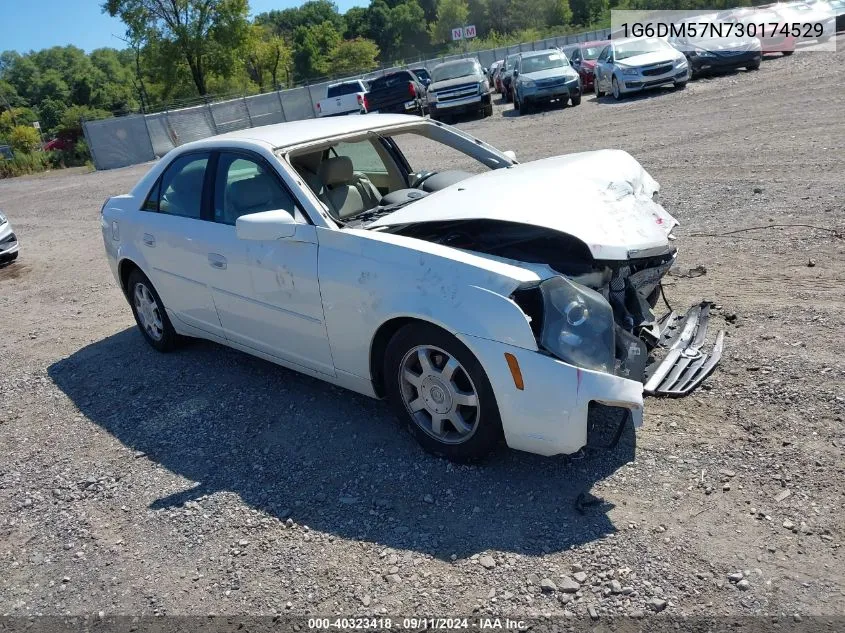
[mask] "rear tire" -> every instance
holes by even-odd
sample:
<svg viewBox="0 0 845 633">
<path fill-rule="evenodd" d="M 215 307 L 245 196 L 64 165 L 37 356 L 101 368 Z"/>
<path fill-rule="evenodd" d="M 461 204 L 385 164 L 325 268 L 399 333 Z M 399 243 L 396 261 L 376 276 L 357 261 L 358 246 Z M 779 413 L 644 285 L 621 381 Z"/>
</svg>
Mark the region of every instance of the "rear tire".
<svg viewBox="0 0 845 633">
<path fill-rule="evenodd" d="M 409 431 L 426 451 L 453 461 L 470 462 L 485 458 L 496 448 L 503 435 L 500 416 L 494 393 L 484 370 L 470 350 L 452 335 L 430 324 L 412 323 L 399 330 L 390 341 L 386 350 L 384 364 L 385 388 L 387 397 L 397 416 L 408 424 Z"/>
<path fill-rule="evenodd" d="M 159 295 L 147 277 L 140 270 L 136 269 L 130 273 L 127 285 L 127 296 L 134 316 L 139 329 L 148 343 L 158 351 L 166 353 L 176 348 L 178 341 L 178 337 L 170 321 Z"/>
</svg>

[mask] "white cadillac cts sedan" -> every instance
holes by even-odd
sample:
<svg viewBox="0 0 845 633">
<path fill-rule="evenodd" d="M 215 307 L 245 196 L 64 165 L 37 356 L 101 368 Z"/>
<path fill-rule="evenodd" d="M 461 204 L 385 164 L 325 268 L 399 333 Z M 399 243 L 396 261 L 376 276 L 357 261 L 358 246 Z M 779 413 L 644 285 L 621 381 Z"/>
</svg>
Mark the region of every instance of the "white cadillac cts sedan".
<svg viewBox="0 0 845 633">
<path fill-rule="evenodd" d="M 509 447 L 546 455 L 574 453 L 591 442 L 590 411 L 611 406 L 641 424 L 647 353 L 665 340 L 665 323 L 652 315 L 661 279 L 676 257 L 668 235 L 677 222 L 654 200 L 658 185 L 626 152 L 602 151 L 551 158 L 524 164 L 455 128 L 426 119 L 401 115 L 369 115 L 294 122 L 239 131 L 180 146 L 158 162 L 130 193 L 107 199 L 102 211 L 102 230 L 108 261 L 146 340 L 159 351 L 173 350 L 179 336 L 206 338 L 372 397 L 386 397 L 425 449 L 458 461 L 484 457 L 504 438 Z M 415 169 L 400 148 L 414 138 L 456 150 L 475 166 L 471 171 Z M 713 360 L 704 355 L 706 362 L 664 366 L 654 389 L 682 392 L 700 382 Z"/>
</svg>

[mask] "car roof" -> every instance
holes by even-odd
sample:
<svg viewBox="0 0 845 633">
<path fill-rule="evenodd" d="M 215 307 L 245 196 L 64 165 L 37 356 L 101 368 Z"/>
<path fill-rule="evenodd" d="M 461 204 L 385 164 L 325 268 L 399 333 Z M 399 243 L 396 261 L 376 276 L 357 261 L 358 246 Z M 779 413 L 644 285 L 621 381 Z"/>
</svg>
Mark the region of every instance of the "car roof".
<svg viewBox="0 0 845 633">
<path fill-rule="evenodd" d="M 325 138 L 347 134 L 363 133 L 372 129 L 423 121 L 420 117 L 401 114 L 368 114 L 308 119 L 256 127 L 230 132 L 206 138 L 183 145 L 180 149 L 214 148 L 221 140 L 233 140 L 251 142 L 275 148 L 287 147 Z"/>
<path fill-rule="evenodd" d="M 438 64 L 435 69 L 443 67 L 451 66 L 456 65 L 467 62 L 473 62 L 478 63 L 478 60 L 474 58 L 460 58 L 462 59 L 451 60 Z"/>
<path fill-rule="evenodd" d="M 542 55 L 554 54 L 558 54 L 562 52 L 562 51 L 556 48 L 551 48 L 549 49 L 545 49 L 537 51 L 530 51 L 524 52 L 520 54 L 523 58 L 528 57 Z"/>
<path fill-rule="evenodd" d="M 608 43 L 616 46 L 633 42 L 642 41 L 653 41 L 657 40 L 666 41 L 662 38 L 654 37 L 632 37 L 630 38 L 614 39 Z"/>
</svg>

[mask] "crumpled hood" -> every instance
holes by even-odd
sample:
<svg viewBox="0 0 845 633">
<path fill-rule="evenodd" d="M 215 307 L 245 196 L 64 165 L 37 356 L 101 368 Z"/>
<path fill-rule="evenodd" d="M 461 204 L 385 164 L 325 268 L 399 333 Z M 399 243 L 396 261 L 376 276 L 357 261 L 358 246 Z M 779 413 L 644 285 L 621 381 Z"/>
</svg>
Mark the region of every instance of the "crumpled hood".
<svg viewBox="0 0 845 633">
<path fill-rule="evenodd" d="M 550 158 L 490 171 L 464 180 L 410 204 L 373 222 L 368 228 L 439 221 L 489 219 L 541 226 L 573 236 L 584 242 L 597 260 L 622 260 L 670 250 L 668 236 L 678 223 L 662 206 L 653 201 L 653 194 L 659 190 L 659 185 L 632 156 L 622 150 L 600 150 Z"/>
</svg>

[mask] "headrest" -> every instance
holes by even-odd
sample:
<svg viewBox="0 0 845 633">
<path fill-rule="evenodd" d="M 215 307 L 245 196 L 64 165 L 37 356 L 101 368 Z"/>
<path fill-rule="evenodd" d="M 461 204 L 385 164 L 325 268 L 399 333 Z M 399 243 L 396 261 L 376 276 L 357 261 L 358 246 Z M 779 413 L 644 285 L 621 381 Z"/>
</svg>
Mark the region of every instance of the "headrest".
<svg viewBox="0 0 845 633">
<path fill-rule="evenodd" d="M 318 151 L 305 154 L 303 154 L 293 157 L 292 162 L 295 168 L 299 169 L 301 167 L 314 174 L 318 173 L 319 168 L 323 155 L 323 151 Z"/>
<path fill-rule="evenodd" d="M 330 187 L 339 184 L 343 184 L 351 182 L 353 178 L 353 167 L 351 159 L 345 156 L 338 156 L 326 160 L 321 163 L 319 174 L 320 178 L 325 185 Z"/>
<path fill-rule="evenodd" d="M 267 175 L 260 175 L 250 178 L 233 182 L 229 188 L 229 198 L 234 204 L 238 208 L 243 210 L 250 209 L 268 204 L 272 200 L 273 194 L 273 189 L 271 184 Z"/>
<path fill-rule="evenodd" d="M 172 189 L 180 193 L 195 194 L 198 196 L 201 194 L 205 172 L 205 166 L 203 166 L 192 167 L 181 172 L 174 178 L 171 184 Z"/>
</svg>

